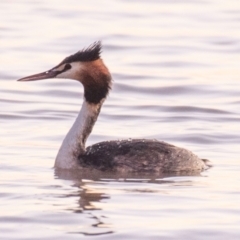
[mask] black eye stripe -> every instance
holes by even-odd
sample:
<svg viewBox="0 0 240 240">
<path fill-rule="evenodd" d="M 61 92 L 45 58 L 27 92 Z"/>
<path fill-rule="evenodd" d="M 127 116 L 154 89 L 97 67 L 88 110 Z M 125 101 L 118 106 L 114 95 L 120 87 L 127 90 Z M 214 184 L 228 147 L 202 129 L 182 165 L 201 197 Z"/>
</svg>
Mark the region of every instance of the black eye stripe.
<svg viewBox="0 0 240 240">
<path fill-rule="evenodd" d="M 63 69 L 64 70 L 58 71 L 55 72 L 58 74 L 60 74 L 72 68 L 73 67 L 69 64 L 66 64 Z"/>
<path fill-rule="evenodd" d="M 66 71 L 72 68 L 73 67 L 69 64 L 66 64 L 63 71 Z"/>
</svg>

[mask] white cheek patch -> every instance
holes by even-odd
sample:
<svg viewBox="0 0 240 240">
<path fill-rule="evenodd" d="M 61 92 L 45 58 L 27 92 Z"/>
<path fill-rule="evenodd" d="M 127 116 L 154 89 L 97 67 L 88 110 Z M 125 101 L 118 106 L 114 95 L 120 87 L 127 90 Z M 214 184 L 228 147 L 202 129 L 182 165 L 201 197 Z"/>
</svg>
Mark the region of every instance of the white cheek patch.
<svg viewBox="0 0 240 240">
<path fill-rule="evenodd" d="M 72 62 L 71 64 L 70 62 L 71 68 L 71 69 L 65 71 L 57 75 L 56 78 L 67 78 L 72 79 L 79 80 L 81 76 L 80 77 L 80 73 L 82 69 L 82 64 L 78 62 Z M 60 69 L 61 68 L 56 69 L 56 71 L 60 71 L 63 70 L 65 65 L 64 65 L 60 67 L 62 68 Z"/>
<path fill-rule="evenodd" d="M 69 72 L 69 70 L 65 72 L 59 73 L 61 74 L 56 75 L 56 78 L 70 78 L 69 75 L 68 71 Z"/>
</svg>

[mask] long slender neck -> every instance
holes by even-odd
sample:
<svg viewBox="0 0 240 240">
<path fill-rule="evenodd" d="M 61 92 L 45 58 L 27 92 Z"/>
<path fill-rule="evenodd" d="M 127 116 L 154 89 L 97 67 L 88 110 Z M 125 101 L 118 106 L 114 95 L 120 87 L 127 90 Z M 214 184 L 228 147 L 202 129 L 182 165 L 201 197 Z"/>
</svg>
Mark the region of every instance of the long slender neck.
<svg viewBox="0 0 240 240">
<path fill-rule="evenodd" d="M 85 153 L 85 144 L 88 137 L 91 132 L 99 114 L 101 107 L 105 99 L 102 99 L 100 103 L 96 104 L 91 104 L 84 100 L 83 104 L 78 116 L 75 121 L 73 125 L 63 141 L 56 158 L 54 167 L 64 169 L 76 169 L 78 166 L 78 156 Z"/>
</svg>

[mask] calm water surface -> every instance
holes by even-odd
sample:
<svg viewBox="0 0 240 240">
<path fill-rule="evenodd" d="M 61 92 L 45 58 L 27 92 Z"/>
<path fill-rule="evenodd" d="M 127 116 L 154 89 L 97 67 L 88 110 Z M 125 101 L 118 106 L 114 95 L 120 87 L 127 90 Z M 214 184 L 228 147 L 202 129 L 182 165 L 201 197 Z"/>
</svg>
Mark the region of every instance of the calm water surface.
<svg viewBox="0 0 240 240">
<path fill-rule="evenodd" d="M 0 5 L 0 182 L 0 239 L 78 239 L 86 237 L 102 239 L 212 239 L 240 239 L 240 68 L 240 2 L 236 0 L 178 0 L 125 1 L 121 0 L 85 1 L 69 0 L 17 1 L 1 0 Z M 57 64 L 65 57 L 90 44 L 96 40 L 103 40 L 103 58 L 113 75 L 114 83 L 113 89 L 102 110 L 101 115 L 87 144 L 92 144 L 101 140 L 141 137 L 163 140 L 191 150 L 201 157 L 211 159 L 215 166 L 200 176 L 156 176 L 139 174 L 123 176 L 109 173 L 88 172 L 80 173 L 54 172 L 53 165 L 55 157 L 62 140 L 73 122 L 81 106 L 82 98 L 82 86 L 77 82 L 58 79 L 27 83 L 21 83 L 14 81 L 21 77 L 47 70 Z"/>
</svg>

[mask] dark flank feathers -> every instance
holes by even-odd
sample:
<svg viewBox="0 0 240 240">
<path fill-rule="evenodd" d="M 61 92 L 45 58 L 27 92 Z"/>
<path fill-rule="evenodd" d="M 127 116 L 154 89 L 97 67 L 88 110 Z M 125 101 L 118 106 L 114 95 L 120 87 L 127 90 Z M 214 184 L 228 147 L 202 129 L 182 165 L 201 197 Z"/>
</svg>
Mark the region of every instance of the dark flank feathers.
<svg viewBox="0 0 240 240">
<path fill-rule="evenodd" d="M 84 62 L 92 61 L 96 60 L 100 58 L 101 50 L 102 44 L 101 46 L 101 41 L 97 41 L 90 45 L 89 47 L 77 52 L 78 53 L 73 54 L 66 58 L 61 62 L 61 64 L 66 63 L 70 63 L 79 61 Z"/>
<path fill-rule="evenodd" d="M 204 162 L 191 152 L 185 149 L 174 146 L 167 143 L 148 139 L 127 139 L 129 140 L 108 141 L 97 143 L 87 148 L 85 154 L 79 155 L 79 162 L 81 166 L 107 171 L 108 170 L 122 172 L 147 172 L 168 173 L 172 172 L 187 173 L 195 173 L 203 171 L 205 166 Z"/>
</svg>

